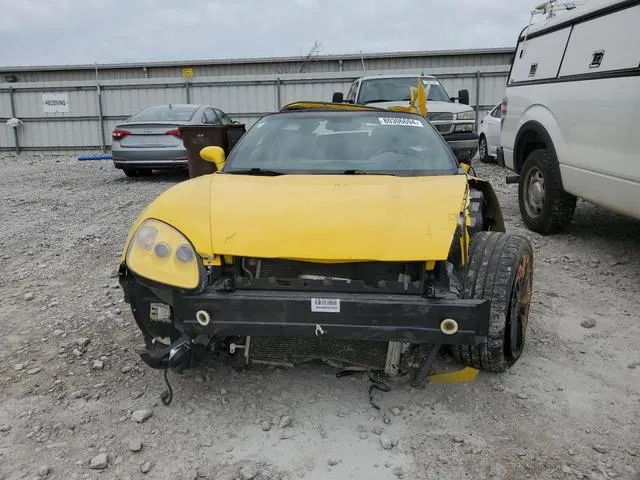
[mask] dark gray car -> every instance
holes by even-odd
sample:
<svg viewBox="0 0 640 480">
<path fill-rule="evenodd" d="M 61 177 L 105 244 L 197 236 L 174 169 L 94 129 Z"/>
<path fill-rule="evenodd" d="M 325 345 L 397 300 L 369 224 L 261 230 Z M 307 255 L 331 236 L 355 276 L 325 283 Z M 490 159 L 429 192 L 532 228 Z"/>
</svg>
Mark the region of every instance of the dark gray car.
<svg viewBox="0 0 640 480">
<path fill-rule="evenodd" d="M 216 107 L 208 105 L 184 104 L 169 104 L 165 105 L 148 107 L 134 114 L 126 120 L 116 126 L 112 133 L 112 158 L 115 167 L 123 170 L 127 176 L 139 176 L 145 174 L 150 174 L 153 169 L 171 169 L 188 167 L 188 153 L 183 143 L 179 127 L 187 125 L 212 124 L 224 125 L 234 123 L 223 111 Z"/>
</svg>

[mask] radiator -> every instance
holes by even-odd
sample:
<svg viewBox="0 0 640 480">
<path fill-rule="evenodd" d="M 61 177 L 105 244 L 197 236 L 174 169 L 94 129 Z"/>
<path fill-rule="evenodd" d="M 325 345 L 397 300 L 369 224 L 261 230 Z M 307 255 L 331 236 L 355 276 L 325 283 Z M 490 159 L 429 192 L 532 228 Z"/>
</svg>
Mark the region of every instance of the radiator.
<svg viewBox="0 0 640 480">
<path fill-rule="evenodd" d="M 310 361 L 321 360 L 340 368 L 354 368 L 366 370 L 383 371 L 388 374 L 396 373 L 401 354 L 402 344 L 395 342 L 368 341 L 316 338 L 272 337 L 260 337 L 254 336 L 247 339 L 248 351 L 247 359 L 248 363 L 293 366 Z"/>
</svg>

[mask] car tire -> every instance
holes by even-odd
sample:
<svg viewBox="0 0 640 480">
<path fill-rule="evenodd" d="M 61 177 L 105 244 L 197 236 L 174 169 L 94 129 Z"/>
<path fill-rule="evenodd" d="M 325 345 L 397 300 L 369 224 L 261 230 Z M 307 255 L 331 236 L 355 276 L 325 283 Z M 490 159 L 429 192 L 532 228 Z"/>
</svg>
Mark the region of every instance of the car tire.
<svg viewBox="0 0 640 480">
<path fill-rule="evenodd" d="M 479 139 L 479 143 L 478 152 L 479 158 L 482 163 L 488 163 L 489 161 L 488 148 L 487 141 L 485 135 L 482 134 Z"/>
<path fill-rule="evenodd" d="M 533 278 L 533 256 L 531 244 L 525 237 L 501 232 L 480 232 L 473 235 L 470 248 L 470 259 L 466 271 L 464 287 L 464 298 L 489 300 L 491 304 L 488 335 L 485 341 L 475 345 L 452 345 L 452 352 L 455 358 L 462 363 L 481 370 L 493 372 L 504 372 L 520 358 L 525 345 Z"/>
<path fill-rule="evenodd" d="M 130 177 L 134 177 L 149 176 L 152 174 L 152 170 L 147 168 L 145 169 L 127 168 L 123 168 L 123 170 L 126 176 Z"/>
<path fill-rule="evenodd" d="M 129 168 L 122 168 L 123 171 L 127 177 L 138 177 L 141 175 L 141 171 L 139 169 Z"/>
<path fill-rule="evenodd" d="M 518 192 L 520 213 L 525 225 L 531 230 L 543 235 L 558 233 L 564 230 L 570 223 L 573 217 L 576 205 L 576 197 L 565 192 L 562 187 L 559 166 L 548 149 L 537 149 L 529 154 L 519 175 L 519 187 Z"/>
</svg>

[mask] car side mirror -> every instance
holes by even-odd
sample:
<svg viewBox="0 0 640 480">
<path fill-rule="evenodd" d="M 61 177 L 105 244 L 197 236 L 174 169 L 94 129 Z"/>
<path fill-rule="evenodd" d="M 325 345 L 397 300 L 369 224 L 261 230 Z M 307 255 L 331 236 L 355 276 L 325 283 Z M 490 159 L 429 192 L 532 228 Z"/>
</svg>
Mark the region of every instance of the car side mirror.
<svg viewBox="0 0 640 480">
<path fill-rule="evenodd" d="M 342 92 L 335 92 L 333 93 L 332 102 L 335 103 L 343 103 L 344 101 L 344 96 Z"/>
<path fill-rule="evenodd" d="M 472 165 L 472 159 L 467 159 L 469 160 L 459 161 L 460 167 L 466 172 L 464 173 L 468 173 Z"/>
<path fill-rule="evenodd" d="M 225 152 L 221 147 L 217 146 L 208 146 L 200 149 L 200 157 L 204 160 L 215 164 L 217 170 L 221 170 L 225 164 Z"/>
<path fill-rule="evenodd" d="M 458 100 L 460 104 L 470 105 L 469 104 L 469 92 L 467 89 L 463 89 L 458 92 Z"/>
</svg>

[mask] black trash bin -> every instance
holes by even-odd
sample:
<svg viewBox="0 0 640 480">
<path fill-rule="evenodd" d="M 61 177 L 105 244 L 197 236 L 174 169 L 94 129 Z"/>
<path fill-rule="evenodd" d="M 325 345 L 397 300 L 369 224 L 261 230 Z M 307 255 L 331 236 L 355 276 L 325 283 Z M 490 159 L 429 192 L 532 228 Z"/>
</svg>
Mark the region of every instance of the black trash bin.
<svg viewBox="0 0 640 480">
<path fill-rule="evenodd" d="M 190 178 L 212 173 L 216 172 L 216 166 L 211 162 L 203 160 L 200 156 L 201 149 L 207 146 L 220 146 L 224 151 L 227 156 L 241 137 L 246 132 L 245 124 L 214 125 L 208 125 L 195 125 L 181 126 L 180 129 L 184 145 L 188 152 L 188 165 Z"/>
</svg>

